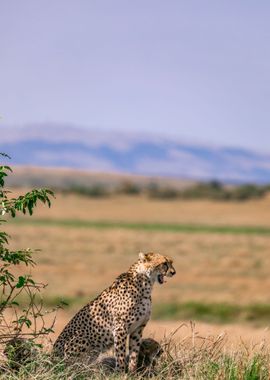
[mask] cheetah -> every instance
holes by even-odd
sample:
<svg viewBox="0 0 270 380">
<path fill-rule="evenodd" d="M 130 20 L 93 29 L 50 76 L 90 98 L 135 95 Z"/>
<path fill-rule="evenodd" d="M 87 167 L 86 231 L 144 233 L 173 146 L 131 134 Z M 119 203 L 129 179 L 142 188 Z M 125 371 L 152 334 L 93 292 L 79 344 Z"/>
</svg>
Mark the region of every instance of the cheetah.
<svg viewBox="0 0 270 380">
<path fill-rule="evenodd" d="M 164 352 L 161 346 L 157 341 L 152 338 L 141 339 L 140 351 L 139 349 L 137 368 L 137 373 L 143 375 L 147 375 L 147 376 L 155 374 L 155 367 L 157 363 L 157 360 Z M 100 359 L 97 363 L 98 367 L 104 372 L 109 374 L 116 369 L 116 358 L 112 356 L 108 357 L 104 357 Z M 129 358 L 129 354 L 126 357 L 126 367 L 128 366 Z"/>
<path fill-rule="evenodd" d="M 54 344 L 53 351 L 55 355 L 66 360 L 86 361 L 90 364 L 97 359 L 100 353 L 104 352 L 110 348 L 114 347 L 117 371 L 125 371 L 126 363 L 126 347 L 127 337 L 129 337 L 129 357 L 128 370 L 131 372 L 136 372 L 142 334 L 144 328 L 149 320 L 151 311 L 151 294 L 154 283 L 164 284 L 164 277 L 172 277 L 176 272 L 174 268 L 172 259 L 157 253 L 139 253 L 138 261 L 131 266 L 128 271 L 118 276 L 114 282 L 97 297 L 78 311 L 62 331 Z"/>
<path fill-rule="evenodd" d="M 19 370 L 21 366 L 28 364 L 32 362 L 37 359 L 38 353 L 37 346 L 29 339 L 23 338 L 18 336 L 13 338 L 6 342 L 4 353 L 7 358 L 7 362 L 10 369 L 17 371 Z"/>
</svg>

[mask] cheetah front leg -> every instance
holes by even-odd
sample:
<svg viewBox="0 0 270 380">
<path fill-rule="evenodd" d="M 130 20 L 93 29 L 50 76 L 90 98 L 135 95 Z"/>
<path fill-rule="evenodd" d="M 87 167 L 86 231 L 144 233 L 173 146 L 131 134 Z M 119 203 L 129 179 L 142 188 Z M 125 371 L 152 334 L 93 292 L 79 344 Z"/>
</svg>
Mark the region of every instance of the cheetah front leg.
<svg viewBox="0 0 270 380">
<path fill-rule="evenodd" d="M 114 329 L 113 336 L 114 334 L 114 345 L 116 360 L 116 370 L 119 371 L 124 372 L 126 368 L 126 347 L 127 333 L 127 329 L 121 326 Z"/>
<path fill-rule="evenodd" d="M 142 335 L 145 324 L 144 324 L 131 333 L 129 339 L 129 362 L 128 367 L 129 371 L 133 373 L 136 371 L 137 367 L 138 360 L 138 356 L 140 348 Z"/>
</svg>

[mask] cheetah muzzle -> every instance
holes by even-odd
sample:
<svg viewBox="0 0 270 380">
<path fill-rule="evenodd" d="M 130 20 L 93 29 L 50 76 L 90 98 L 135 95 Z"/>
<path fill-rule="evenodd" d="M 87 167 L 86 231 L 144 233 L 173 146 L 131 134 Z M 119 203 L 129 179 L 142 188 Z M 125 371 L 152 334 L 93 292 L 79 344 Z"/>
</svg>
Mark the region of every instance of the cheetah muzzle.
<svg viewBox="0 0 270 380">
<path fill-rule="evenodd" d="M 143 330 L 149 320 L 151 312 L 151 294 L 154 283 L 163 284 L 165 277 L 172 277 L 176 272 L 171 258 L 155 253 L 140 253 L 138 261 L 131 266 L 128 271 L 118 276 L 114 282 L 98 296 L 82 308 L 70 321 L 63 330 L 55 342 L 53 352 L 58 357 L 63 358 L 67 361 L 82 361 L 90 363 L 97 359 L 100 353 L 104 352 L 113 346 L 114 347 L 116 362 L 116 370 L 120 371 L 124 371 L 126 366 L 126 344 L 128 336 L 129 338 L 129 359 L 128 368 L 130 372 L 135 372 L 137 368 L 138 358 Z"/>
</svg>

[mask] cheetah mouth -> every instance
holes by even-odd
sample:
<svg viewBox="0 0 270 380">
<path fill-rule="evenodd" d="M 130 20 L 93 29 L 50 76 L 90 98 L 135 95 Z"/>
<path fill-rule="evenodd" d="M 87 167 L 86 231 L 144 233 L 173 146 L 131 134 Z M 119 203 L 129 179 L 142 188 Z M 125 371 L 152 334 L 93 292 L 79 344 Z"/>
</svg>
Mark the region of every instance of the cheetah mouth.
<svg viewBox="0 0 270 380">
<path fill-rule="evenodd" d="M 157 277 L 159 284 L 163 284 L 164 282 L 164 275 L 160 274 L 159 273 Z"/>
</svg>

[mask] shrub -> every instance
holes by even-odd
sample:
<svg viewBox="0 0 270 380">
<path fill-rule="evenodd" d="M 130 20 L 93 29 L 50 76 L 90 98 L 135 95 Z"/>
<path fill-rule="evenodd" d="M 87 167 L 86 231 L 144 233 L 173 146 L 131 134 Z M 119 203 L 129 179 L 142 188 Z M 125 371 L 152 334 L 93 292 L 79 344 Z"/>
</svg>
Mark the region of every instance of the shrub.
<svg viewBox="0 0 270 380">
<path fill-rule="evenodd" d="M 128 181 L 123 181 L 116 190 L 116 193 L 120 193 L 130 195 L 136 195 L 141 193 L 141 188 L 138 186 L 133 182 L 126 180 Z"/>
<path fill-rule="evenodd" d="M 254 198 L 260 198 L 264 196 L 267 191 L 267 187 L 261 187 L 251 184 L 245 184 L 247 185 L 242 185 L 237 187 L 231 191 L 231 199 L 236 200 L 240 200 L 240 201 L 249 199 Z"/>
<path fill-rule="evenodd" d="M 216 181 L 211 181 L 209 182 L 196 184 L 184 190 L 181 194 L 182 197 L 186 199 L 197 199 L 204 198 L 218 200 L 226 200 L 230 199 L 230 191 L 223 186 L 220 182 Z"/>
<path fill-rule="evenodd" d="M 165 199 L 175 199 L 180 196 L 180 192 L 177 190 L 173 188 L 169 187 L 161 187 L 157 185 L 159 184 L 154 183 L 150 183 L 146 191 L 148 195 L 150 198 Z"/>
<path fill-rule="evenodd" d="M 8 248 L 10 236 L 5 231 L 0 231 L 0 347 L 5 345 L 9 341 L 20 336 L 22 336 L 32 340 L 42 335 L 47 334 L 52 331 L 52 326 L 47 327 L 44 320 L 45 310 L 44 312 L 42 301 L 37 301 L 37 295 L 41 292 L 45 285 L 35 281 L 31 275 L 25 272 L 26 267 L 30 267 L 35 265 L 33 258 L 34 251 L 30 249 L 12 250 Z M 45 189 L 34 189 L 16 198 L 12 197 L 12 193 L 5 188 L 5 179 L 12 171 L 9 166 L 0 166 L 0 214 L 2 217 L 0 221 L 0 226 L 8 221 L 7 216 L 16 217 L 18 213 L 27 214 L 31 214 L 39 201 L 50 207 L 51 203 L 50 199 L 53 195 L 52 191 Z M 21 307 L 19 300 L 22 296 L 26 301 L 23 307 Z M 0 153 L 2 157 L 8 157 L 6 154 Z"/>
<path fill-rule="evenodd" d="M 67 191 L 88 197 L 95 197 L 93 198 L 105 197 L 109 195 L 109 193 L 105 187 L 104 185 L 100 184 L 96 183 L 98 184 L 95 184 L 90 187 L 77 186 L 73 186 Z"/>
</svg>

